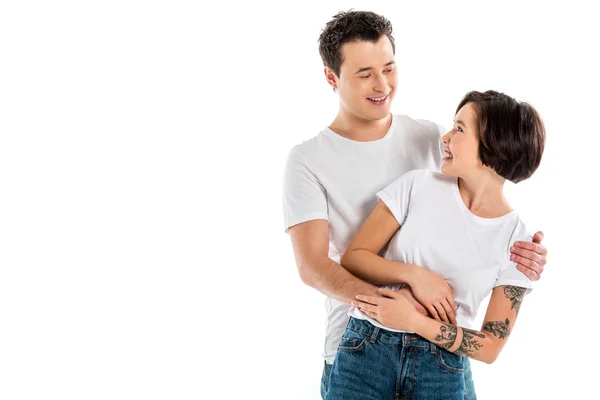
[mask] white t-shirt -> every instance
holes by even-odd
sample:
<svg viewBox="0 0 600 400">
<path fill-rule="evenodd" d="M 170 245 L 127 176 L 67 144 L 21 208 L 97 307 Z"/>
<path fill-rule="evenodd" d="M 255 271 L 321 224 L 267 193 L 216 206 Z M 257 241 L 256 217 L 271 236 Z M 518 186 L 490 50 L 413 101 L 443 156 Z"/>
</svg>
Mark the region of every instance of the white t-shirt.
<svg viewBox="0 0 600 400">
<path fill-rule="evenodd" d="M 481 302 L 497 286 L 508 285 L 527 288 L 526 294 L 532 290 L 532 282 L 516 268 L 517 264 L 510 260 L 510 247 L 516 240 L 531 241 L 532 237 L 523 222 L 514 210 L 498 218 L 481 218 L 470 212 L 460 196 L 456 177 L 449 177 L 437 172 L 426 170 L 415 170 L 404 175 L 376 194 L 385 203 L 401 226 L 390 242 L 384 258 L 419 265 L 443 276 L 452 289 L 457 307 L 457 322 L 459 326 L 475 329 L 472 325 Z M 402 332 L 385 326 L 352 307 L 348 315 L 367 320 L 375 325 L 388 330 Z M 396 290 L 400 285 L 387 285 L 389 289 Z"/>
<path fill-rule="evenodd" d="M 326 219 L 329 224 L 329 258 L 338 262 L 355 234 L 377 204 L 376 193 L 407 172 L 416 169 L 438 169 L 441 164 L 441 145 L 440 134 L 445 131 L 433 122 L 413 119 L 407 116 L 393 115 L 391 125 L 384 138 L 369 142 L 360 142 L 345 138 L 328 129 L 321 131 L 317 136 L 294 147 L 289 154 L 284 176 L 283 210 L 285 230 L 294 225 L 311 220 Z M 348 314 L 350 305 L 326 297 L 325 303 L 327 314 L 326 339 L 323 355 L 327 363 L 332 363 L 349 319 Z"/>
</svg>

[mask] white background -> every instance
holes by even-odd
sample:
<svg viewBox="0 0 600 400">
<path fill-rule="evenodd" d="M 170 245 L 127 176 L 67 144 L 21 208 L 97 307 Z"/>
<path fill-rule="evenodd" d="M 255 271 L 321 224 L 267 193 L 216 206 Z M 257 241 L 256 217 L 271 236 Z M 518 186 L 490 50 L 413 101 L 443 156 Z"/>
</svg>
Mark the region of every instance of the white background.
<svg viewBox="0 0 600 400">
<path fill-rule="evenodd" d="M 301 284 L 281 217 L 281 182 L 284 162 L 290 147 L 315 135 L 333 120 L 338 108 L 337 97 L 326 84 L 317 48 L 318 33 L 335 12 L 353 7 L 382 13 L 392 21 L 396 37 L 399 83 L 393 111 L 450 125 L 456 105 L 467 91 L 494 89 L 532 103 L 547 125 L 547 147 L 540 169 L 529 181 L 506 187 L 511 203 L 534 229 L 543 230 L 549 254 L 546 273 L 525 302 L 512 337 L 495 365 L 472 362 L 480 399 L 587 398 L 595 397 L 598 350 L 597 157 L 600 147 L 598 123 L 598 21 L 589 2 L 482 2 L 326 1 L 306 3 L 138 1 L 58 2 L 6 1 L 0 7 L 0 399 L 319 399 L 325 313 L 322 294 Z"/>
</svg>

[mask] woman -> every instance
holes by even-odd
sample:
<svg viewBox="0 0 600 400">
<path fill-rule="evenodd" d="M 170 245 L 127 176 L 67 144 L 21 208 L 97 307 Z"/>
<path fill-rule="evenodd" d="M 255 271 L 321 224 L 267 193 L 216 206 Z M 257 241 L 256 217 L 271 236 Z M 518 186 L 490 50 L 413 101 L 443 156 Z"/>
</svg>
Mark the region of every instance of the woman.
<svg viewBox="0 0 600 400">
<path fill-rule="evenodd" d="M 399 286 L 380 289 L 381 297 L 359 296 L 350 311 L 351 317 L 336 356 L 329 383 L 328 400 L 405 398 L 416 399 L 464 399 L 463 356 L 490 363 L 496 359 L 512 330 L 524 295 L 531 290 L 531 281 L 517 269 L 509 249 L 514 240 L 532 240 L 525 225 L 503 196 L 503 186 L 506 179 L 516 183 L 530 177 L 540 164 L 546 134 L 541 119 L 531 106 L 494 91 L 467 93 L 457 108 L 453 129 L 443 137 L 444 155 L 441 173 L 424 170 L 411 171 L 378 193 L 379 203 L 360 229 L 342 258 L 342 265 L 358 277 L 377 282 L 392 270 L 413 269 L 418 265 L 445 280 L 452 290 L 454 301 L 440 297 L 427 310 L 430 316 L 419 313 L 413 302 L 396 292 Z M 491 298 L 481 330 L 470 329 L 481 301 L 491 292 Z M 411 287 L 419 301 L 418 292 L 429 288 Z M 385 257 L 377 256 L 387 244 Z"/>
</svg>

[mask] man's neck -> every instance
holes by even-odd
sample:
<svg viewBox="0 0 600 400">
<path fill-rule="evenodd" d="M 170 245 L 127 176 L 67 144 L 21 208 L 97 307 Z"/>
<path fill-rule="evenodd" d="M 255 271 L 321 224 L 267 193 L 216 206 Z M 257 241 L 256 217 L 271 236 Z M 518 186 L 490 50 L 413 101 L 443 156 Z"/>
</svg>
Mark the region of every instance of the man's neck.
<svg viewBox="0 0 600 400">
<path fill-rule="evenodd" d="M 329 127 L 334 132 L 346 138 L 361 142 L 368 142 L 378 140 L 384 137 L 390 128 L 392 120 L 392 115 L 388 114 L 386 117 L 379 120 L 369 120 L 361 118 L 349 113 L 340 111 L 335 119 Z"/>
</svg>

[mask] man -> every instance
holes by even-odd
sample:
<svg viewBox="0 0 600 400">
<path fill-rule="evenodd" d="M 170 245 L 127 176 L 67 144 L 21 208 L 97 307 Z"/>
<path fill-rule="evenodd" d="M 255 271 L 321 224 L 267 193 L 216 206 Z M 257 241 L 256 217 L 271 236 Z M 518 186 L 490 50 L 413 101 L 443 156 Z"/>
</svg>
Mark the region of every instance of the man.
<svg viewBox="0 0 600 400">
<path fill-rule="evenodd" d="M 336 119 L 315 137 L 296 146 L 290 151 L 284 177 L 284 213 L 285 227 L 291 238 L 298 269 L 303 282 L 325 294 L 328 320 L 324 354 L 325 359 L 321 389 L 322 398 L 326 396 L 329 372 L 349 318 L 347 313 L 357 294 L 378 296 L 375 284 L 357 279 L 338 263 L 353 236 L 377 203 L 375 193 L 400 176 L 413 169 L 439 169 L 441 164 L 440 135 L 444 130 L 434 123 L 389 113 L 396 89 L 397 73 L 394 61 L 395 49 L 391 23 L 385 18 L 370 12 L 351 11 L 338 13 L 326 26 L 319 39 L 319 50 L 323 61 L 326 80 L 339 96 L 340 106 Z M 450 289 L 436 293 L 418 271 L 400 271 L 393 282 L 377 282 L 377 285 L 405 282 L 414 290 L 405 289 L 403 294 L 423 312 L 431 311 L 436 299 L 451 294 Z M 540 244 L 544 234 L 537 232 L 532 243 L 516 242 L 511 250 L 513 260 L 519 263 L 519 270 L 533 280 L 539 279 L 546 262 L 546 249 Z M 465 399 L 475 399 L 469 360 L 465 357 Z M 416 290 L 427 292 L 419 294 Z"/>
</svg>

